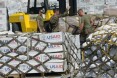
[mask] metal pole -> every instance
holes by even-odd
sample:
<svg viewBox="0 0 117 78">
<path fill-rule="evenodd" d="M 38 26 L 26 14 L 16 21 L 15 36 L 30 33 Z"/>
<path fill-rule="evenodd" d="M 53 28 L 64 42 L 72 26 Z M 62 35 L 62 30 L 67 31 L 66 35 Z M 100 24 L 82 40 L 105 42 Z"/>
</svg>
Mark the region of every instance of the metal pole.
<svg viewBox="0 0 117 78">
<path fill-rule="evenodd" d="M 29 7 L 30 9 L 30 0 L 28 0 L 27 9 L 27 13 L 31 12 L 30 11 Z"/>
<path fill-rule="evenodd" d="M 66 10 L 66 0 L 58 0 L 59 2 L 59 10 L 62 15 Z"/>
<path fill-rule="evenodd" d="M 70 16 L 76 15 L 77 13 L 77 0 L 69 0 L 69 4 L 70 8 L 69 12 Z"/>
</svg>

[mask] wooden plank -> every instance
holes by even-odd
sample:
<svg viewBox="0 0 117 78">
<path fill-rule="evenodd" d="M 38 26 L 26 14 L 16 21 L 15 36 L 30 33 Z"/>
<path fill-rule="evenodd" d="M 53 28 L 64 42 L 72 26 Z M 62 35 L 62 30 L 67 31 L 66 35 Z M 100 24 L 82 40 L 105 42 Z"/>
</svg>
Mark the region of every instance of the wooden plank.
<svg viewBox="0 0 117 78">
<path fill-rule="evenodd" d="M 5 78 L 21 78 L 21 75 L 17 74 L 13 74 L 11 75 L 10 75 L 7 77 Z"/>
</svg>

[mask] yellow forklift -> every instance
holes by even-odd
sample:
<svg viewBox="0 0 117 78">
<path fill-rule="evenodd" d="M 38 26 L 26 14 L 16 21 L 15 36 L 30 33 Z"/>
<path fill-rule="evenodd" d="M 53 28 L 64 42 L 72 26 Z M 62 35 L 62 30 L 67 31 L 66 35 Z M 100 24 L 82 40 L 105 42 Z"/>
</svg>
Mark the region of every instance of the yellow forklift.
<svg viewBox="0 0 117 78">
<path fill-rule="evenodd" d="M 38 14 L 39 9 L 44 9 L 45 11 L 45 20 L 44 20 L 47 25 L 49 21 L 51 17 L 51 16 L 55 15 L 54 14 L 53 10 L 58 7 L 54 6 L 50 6 L 48 2 L 48 0 L 43 0 L 45 1 L 41 3 L 41 7 L 37 7 L 37 3 L 39 2 L 36 2 L 41 0 L 33 0 L 32 1 L 35 1 L 34 2 L 34 3 L 32 7 L 30 5 L 31 3 L 32 2 L 30 1 L 32 0 L 28 0 L 27 11 L 27 13 L 22 12 L 18 12 L 13 14 L 9 16 L 9 22 L 12 23 L 12 28 L 13 32 L 17 31 L 26 32 L 37 32 L 37 22 L 35 18 L 37 15 L 34 14 Z M 69 0 L 69 4 L 71 8 L 70 9 L 69 14 L 72 16 L 77 14 L 77 0 Z M 66 9 L 66 0 L 56 0 L 59 1 L 59 7 L 58 5 L 60 13 L 64 13 Z"/>
<path fill-rule="evenodd" d="M 27 13 L 22 12 L 18 12 L 13 14 L 9 16 L 9 23 L 12 23 L 12 28 L 13 32 L 17 31 L 26 32 L 37 32 L 37 24 L 36 17 L 38 14 L 39 9 L 44 9 L 45 11 L 45 20 L 43 21 L 49 21 L 52 15 L 54 14 L 53 9 L 54 8 L 51 8 L 48 4 L 48 0 L 44 0 L 44 2 L 42 2 L 41 7 L 37 7 L 37 1 L 40 1 L 38 0 L 34 0 L 34 6 L 30 7 L 31 0 L 28 0 L 27 11 Z"/>
</svg>

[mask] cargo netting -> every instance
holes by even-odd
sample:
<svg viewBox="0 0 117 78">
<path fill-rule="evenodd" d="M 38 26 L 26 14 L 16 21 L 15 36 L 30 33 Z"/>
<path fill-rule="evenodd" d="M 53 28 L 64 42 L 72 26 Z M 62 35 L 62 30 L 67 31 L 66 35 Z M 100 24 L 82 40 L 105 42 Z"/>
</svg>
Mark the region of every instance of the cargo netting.
<svg viewBox="0 0 117 78">
<path fill-rule="evenodd" d="M 82 47 L 83 47 L 82 50 L 82 54 L 84 55 L 83 58 L 83 62 L 81 66 L 82 72 L 82 76 L 85 77 L 102 78 L 117 78 L 117 51 L 117 24 L 115 23 L 111 23 L 107 25 L 104 25 L 96 29 L 94 33 L 90 34 L 88 38 L 87 37 L 87 42 L 84 43 Z"/>
<path fill-rule="evenodd" d="M 24 74 L 24 75 L 28 73 L 42 73 L 44 76 L 44 73 L 50 73 L 57 72 L 55 73 L 64 72 L 64 74 L 60 75 L 66 77 L 64 76 L 74 77 L 77 75 L 78 71 L 80 68 L 81 57 L 80 54 L 80 50 L 79 35 L 74 36 L 69 33 L 57 32 L 55 33 L 49 33 L 45 34 L 37 33 L 27 33 L 21 34 L 5 35 L 7 34 L 0 35 L 0 74 L 2 77 L 6 77 L 10 75 L 11 74 Z"/>
</svg>

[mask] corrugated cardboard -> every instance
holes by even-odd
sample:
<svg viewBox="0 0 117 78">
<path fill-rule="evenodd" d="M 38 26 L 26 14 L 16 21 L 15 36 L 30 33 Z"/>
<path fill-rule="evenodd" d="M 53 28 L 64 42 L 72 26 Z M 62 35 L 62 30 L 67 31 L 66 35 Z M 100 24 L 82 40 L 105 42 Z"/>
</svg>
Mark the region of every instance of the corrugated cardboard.
<svg viewBox="0 0 117 78">
<path fill-rule="evenodd" d="M 34 38 L 36 38 L 36 39 L 24 37 L 18 36 L 20 37 L 15 37 L 17 39 L 16 41 L 15 38 L 14 40 L 8 44 L 7 42 L 8 42 L 13 39 L 14 37 L 4 37 L 1 36 L 0 41 L 3 41 L 1 42 L 6 43 L 6 46 L 0 47 L 0 49 L 3 54 L 4 52 L 4 54 L 9 52 L 10 53 L 5 55 L 5 56 L 0 59 L 0 62 L 6 63 L 7 62 L 12 58 L 8 57 L 10 56 L 14 57 L 18 55 L 17 59 L 14 59 L 7 64 L 14 66 L 12 67 L 15 67 L 20 63 L 23 61 L 25 61 L 29 64 L 24 63 L 20 64 L 16 69 L 18 69 L 24 72 L 24 73 L 28 71 L 28 70 L 32 67 L 28 65 L 30 65 L 34 66 L 43 72 L 44 72 L 48 73 L 52 71 L 57 72 L 62 72 L 66 71 L 67 67 L 68 67 L 67 63 L 66 58 L 67 60 L 67 55 L 73 54 L 73 57 L 77 58 L 73 52 L 71 52 L 70 45 L 75 52 L 76 53 L 78 53 L 73 45 L 73 42 L 79 49 L 79 42 L 75 41 L 75 39 L 78 40 L 79 38 L 79 36 L 74 36 L 69 33 L 64 33 L 64 34 L 61 32 L 55 32 L 57 33 L 44 34 L 40 34 Z M 0 72 L 7 73 L 12 69 L 7 66 L 6 64 L 4 67 L 0 69 Z M 65 46 L 61 45 L 56 45 L 48 43 L 46 42 L 56 43 L 64 43 L 68 49 L 68 52 L 65 48 Z M 33 49 L 34 48 L 44 49 L 42 48 L 47 47 L 47 49 L 43 52 L 41 54 L 37 54 L 41 52 L 41 51 Z M 27 73 L 39 73 L 34 69 Z M 49 59 L 48 55 L 60 59 Z M 72 58 L 69 60 L 73 62 L 75 66 L 77 66 L 74 60 Z M 44 65 L 50 70 L 46 72 L 47 68 L 46 70 L 43 66 Z M 71 40 L 66 40 L 65 37 L 68 38 L 68 34 L 70 38 L 69 39 Z M 17 72 L 15 71 L 11 74 L 17 74 Z M 40 39 L 45 42 L 41 42 L 39 41 Z M 0 46 L 4 45 L 1 43 L 0 43 Z M 20 46 L 20 42 L 21 44 L 25 44 Z M 42 65 L 38 66 L 39 64 L 44 64 Z M 8 45 L 10 47 L 7 47 L 7 43 Z M 25 53 L 26 53 L 26 55 L 22 54 Z M 17 43 L 17 40 L 19 41 Z M 11 49 L 8 48 L 11 47 Z M 2 56 L 1 53 L 0 56 Z M 17 60 L 18 58 L 20 60 Z M 8 56 L 6 55 L 10 55 Z M 64 57 L 65 59 L 63 59 Z M 17 47 L 19 48 L 16 48 Z M 45 62 L 46 61 L 48 62 Z"/>
<path fill-rule="evenodd" d="M 63 45 L 57 45 L 51 44 L 47 45 L 47 44 L 42 42 L 38 42 L 39 39 L 38 36 L 33 36 L 34 39 L 32 39 L 32 45 L 35 49 L 42 50 L 46 47 L 46 50 L 45 48 L 44 52 L 49 53 L 50 52 L 54 52 L 63 51 Z M 57 42 L 57 41 L 56 40 L 56 42 Z"/>
<path fill-rule="evenodd" d="M 73 28 L 68 29 L 69 25 L 75 25 L 75 26 L 79 26 L 79 19 L 78 16 L 68 16 L 63 18 L 63 17 L 59 19 L 59 31 L 62 31 L 62 32 L 70 32 L 71 34 L 72 30 L 73 30 Z M 65 21 L 67 21 L 65 22 Z M 67 22 L 67 23 L 66 23 Z"/>
<path fill-rule="evenodd" d="M 5 0 L 0 0 L 0 8 L 5 8 L 6 7 L 5 2 Z"/>
<path fill-rule="evenodd" d="M 64 34 L 61 32 L 53 32 L 55 33 L 44 34 L 40 34 L 39 38 L 40 36 L 40 40 L 50 43 L 60 43 L 64 42 L 65 38 L 64 39 Z"/>
<path fill-rule="evenodd" d="M 67 67 L 67 62 L 62 60 L 63 61 L 52 62 L 48 62 L 44 64 L 49 70 L 50 73 L 52 71 L 57 72 L 62 72 L 66 71 Z M 18 69 L 23 72 L 25 73 L 27 71 L 31 68 L 29 65 L 25 64 L 20 64 L 19 68 Z M 7 74 L 7 73 L 11 71 L 11 68 L 7 67 L 9 66 L 4 66 L 1 70 L 0 68 L 0 72 Z M 44 72 L 47 70 L 43 68 L 45 67 L 42 66 L 38 66 L 40 67 L 36 67 L 43 72 Z M 33 69 L 33 70 L 30 71 L 30 73 L 39 73 L 37 71 Z M 14 71 L 13 73 L 12 71 L 12 74 L 16 74 L 18 73 Z M 15 64 L 12 66 L 17 66 Z M 41 72 L 40 71 L 40 73 L 41 73 Z"/>
<path fill-rule="evenodd" d="M 0 8 L 0 15 L 5 15 L 6 17 L 7 11 L 6 13 L 6 8 Z"/>
<path fill-rule="evenodd" d="M 0 22 L 7 22 L 7 19 L 5 15 L 0 15 Z"/>
<path fill-rule="evenodd" d="M 108 8 L 110 9 L 105 9 L 104 12 L 105 15 L 113 16 L 117 16 L 117 8 Z"/>
<path fill-rule="evenodd" d="M 44 54 L 41 56 L 42 60 L 41 61 L 43 62 L 51 58 L 51 57 L 54 58 L 56 59 L 52 59 L 49 61 L 54 62 L 56 62 L 60 60 L 64 60 L 62 59 L 65 58 L 67 56 L 65 52 L 62 52 L 58 53 L 50 53 Z"/>
<path fill-rule="evenodd" d="M 63 48 L 63 46 L 65 45 L 50 45 L 43 51 L 47 53 L 53 52 L 57 52 L 65 50 Z"/>
<path fill-rule="evenodd" d="M 7 11 L 6 11 L 6 8 L 0 8 L 0 31 L 4 31 L 7 30 L 8 27 L 7 27 Z M 1 3 L 0 3 L 1 4 Z M 1 6 L 1 5 L 0 6 Z"/>
</svg>

